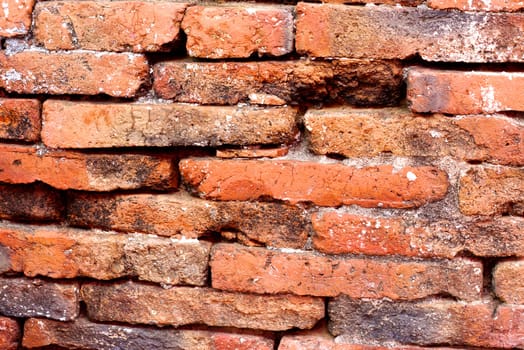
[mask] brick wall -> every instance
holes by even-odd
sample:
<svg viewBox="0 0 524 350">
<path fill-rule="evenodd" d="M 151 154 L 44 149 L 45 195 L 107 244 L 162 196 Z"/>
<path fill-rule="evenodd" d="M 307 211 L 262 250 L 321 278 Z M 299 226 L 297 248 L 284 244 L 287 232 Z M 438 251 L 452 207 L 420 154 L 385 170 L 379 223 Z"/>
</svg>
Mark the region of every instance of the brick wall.
<svg viewBox="0 0 524 350">
<path fill-rule="evenodd" d="M 0 349 L 194 349 L 363 350 L 444 348 L 524 348 L 524 2 L 519 0 L 403 0 L 300 2 L 271 3 L 136 1 L 61 1 L 2 0 L 0 31 Z"/>
</svg>

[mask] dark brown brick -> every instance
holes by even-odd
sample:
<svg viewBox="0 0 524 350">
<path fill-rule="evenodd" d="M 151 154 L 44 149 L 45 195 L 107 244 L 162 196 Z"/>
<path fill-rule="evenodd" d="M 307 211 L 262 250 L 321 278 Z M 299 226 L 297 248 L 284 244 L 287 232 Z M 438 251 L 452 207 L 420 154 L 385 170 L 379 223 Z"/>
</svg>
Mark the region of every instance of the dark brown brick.
<svg viewBox="0 0 524 350">
<path fill-rule="evenodd" d="M 56 221 L 62 219 L 63 205 L 61 193 L 45 185 L 40 184 L 26 185 L 0 185 L 0 219 L 36 221 Z"/>
</svg>

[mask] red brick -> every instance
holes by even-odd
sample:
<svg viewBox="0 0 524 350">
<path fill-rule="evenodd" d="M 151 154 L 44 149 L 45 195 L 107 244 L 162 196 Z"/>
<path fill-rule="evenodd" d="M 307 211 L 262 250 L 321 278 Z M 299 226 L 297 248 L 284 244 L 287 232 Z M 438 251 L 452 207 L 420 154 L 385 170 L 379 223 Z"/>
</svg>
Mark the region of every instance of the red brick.
<svg viewBox="0 0 524 350">
<path fill-rule="evenodd" d="M 62 322 L 33 318 L 26 321 L 24 328 L 23 346 L 29 348 L 41 347 L 52 344 L 68 348 L 75 348 L 105 350 L 121 349 L 132 350 L 154 349 L 205 350 L 243 350 L 253 349 L 268 350 L 273 349 L 273 340 L 260 335 L 245 333 L 231 333 L 216 331 L 181 329 L 177 330 L 148 328 L 128 325 L 117 325 L 94 323 L 84 317 L 80 317 L 73 322 Z M 223 347 L 225 343 L 230 347 Z"/>
<path fill-rule="evenodd" d="M 287 160 L 281 161 L 190 159 L 180 161 L 180 170 L 185 182 L 205 198 L 220 200 L 252 200 L 264 197 L 268 197 L 293 203 L 310 202 L 322 206 L 334 206 L 355 204 L 366 207 L 407 208 L 414 207 L 443 198 L 447 192 L 448 182 L 446 173 L 433 167 L 406 167 L 397 171 L 388 165 L 360 168 L 351 167 L 340 164 L 325 164 Z"/>
<path fill-rule="evenodd" d="M 189 56 L 204 58 L 248 58 L 255 52 L 259 55 L 280 56 L 293 52 L 293 11 L 292 7 L 270 6 L 255 6 L 250 4 L 243 6 L 194 6 L 187 9 L 181 26 L 187 36 L 187 48 Z"/>
<path fill-rule="evenodd" d="M 524 61 L 524 16 L 520 14 L 502 13 L 498 14 L 432 10 L 426 7 L 376 6 L 357 6 L 299 3 L 296 8 L 297 13 L 296 34 L 296 48 L 299 54 L 305 54 L 315 57 L 335 57 L 389 59 L 403 59 L 418 55 L 427 61 L 464 62 L 506 62 L 511 61 L 520 62 Z"/>
<path fill-rule="evenodd" d="M 116 189 L 134 189 L 144 187 L 150 187 L 160 189 L 176 187 L 176 177 L 173 163 L 171 158 L 166 156 L 152 156 L 136 154 L 89 154 L 74 152 L 49 150 L 42 148 L 30 146 L 10 145 L 0 145 L 0 181 L 13 184 L 26 184 L 41 181 L 59 189 L 71 189 L 97 191 L 108 191 Z"/>
<path fill-rule="evenodd" d="M 39 140 L 41 127 L 40 110 L 40 103 L 38 100 L 28 99 L 20 99 L 0 98 L 0 139 L 15 140 L 33 142 Z"/>
<path fill-rule="evenodd" d="M 426 220 L 420 220 L 410 223 L 400 217 L 368 217 L 346 213 L 328 212 L 321 214 L 317 213 L 312 216 L 312 220 L 314 232 L 312 243 L 314 248 L 324 253 L 333 254 L 398 255 L 414 257 L 435 257 L 452 258 L 465 251 L 472 253 L 476 256 L 494 257 L 499 256 L 524 256 L 524 219 L 517 217 L 500 217 L 489 220 L 477 220 L 462 222 L 443 220 L 435 220 L 431 222 Z"/>
<path fill-rule="evenodd" d="M 31 26 L 31 15 L 35 1 L 33 0 L 4 0 L 2 3 L 2 12 L 0 16 L 0 37 L 10 37 L 27 34 Z"/>
<path fill-rule="evenodd" d="M 1 51 L 0 56 L 0 88 L 4 88 L 6 91 L 24 94 L 75 94 L 90 95 L 105 94 L 117 97 L 134 97 L 141 85 L 148 80 L 149 66 L 144 56 L 132 54 L 77 52 L 59 52 L 51 53 L 36 51 L 24 51 L 19 53 L 7 55 Z"/>
<path fill-rule="evenodd" d="M 57 320 L 66 321 L 71 320 L 77 317 L 79 312 L 79 289 L 78 284 L 74 282 L 68 283 L 56 283 L 38 279 L 16 278 L 12 278 L 0 277 L 0 314 L 10 316 L 23 318 L 32 317 L 44 317 Z"/>
<path fill-rule="evenodd" d="M 407 97 L 411 109 L 416 112 L 436 112 L 454 114 L 464 114 L 491 113 L 501 111 L 524 111 L 524 103 L 520 97 L 524 87 L 524 73 L 488 72 L 483 71 L 471 72 L 444 70 L 437 70 L 416 67 L 407 70 Z"/>
<path fill-rule="evenodd" d="M 320 61 L 301 60 L 289 61 L 235 62 L 191 62 L 184 60 L 159 62 L 154 65 L 154 89 L 160 97 L 182 102 L 205 104 L 236 104 L 241 102 L 258 103 L 274 100 L 281 100 L 288 103 L 295 102 L 337 102 L 355 105 L 374 106 L 395 105 L 399 103 L 402 78 L 402 65 L 395 61 L 359 60 L 342 60 Z M 260 95 L 264 95 L 264 101 L 260 101 Z"/>
<path fill-rule="evenodd" d="M 427 6 L 438 9 L 457 9 L 463 11 L 491 11 L 495 12 L 512 11 L 518 11 L 524 9 L 524 1 L 518 0 L 488 0 L 490 1 L 482 0 L 427 0 Z"/>
<path fill-rule="evenodd" d="M 321 298 L 303 297 L 290 295 L 268 296 L 222 292 L 207 288 L 174 287 L 167 289 L 157 286 L 128 282 L 117 284 L 83 284 L 82 289 L 82 296 L 87 306 L 88 317 L 92 320 L 179 326 L 189 324 L 203 324 L 211 326 L 219 326 L 279 331 L 295 328 L 312 328 L 316 322 L 324 317 L 324 304 Z"/>
<path fill-rule="evenodd" d="M 256 148 L 228 149 L 220 149 L 216 151 L 216 157 L 223 158 L 273 158 L 280 157 L 284 156 L 288 154 L 289 148 L 285 146 L 278 148 Z"/>
<path fill-rule="evenodd" d="M 149 146 L 206 146 L 291 143 L 298 131 L 295 125 L 297 109 L 289 107 L 263 109 L 255 107 L 192 106 L 180 104 L 149 104 L 73 102 L 54 100 L 44 102 L 42 140 L 47 146 L 58 148 L 87 148 Z"/>
<path fill-rule="evenodd" d="M 0 185 L 0 219 L 36 221 L 56 221 L 62 219 L 63 206 L 61 194 L 49 187 L 41 184 L 33 185 Z"/>
<path fill-rule="evenodd" d="M 68 198 L 68 220 L 70 224 L 85 227 L 95 227 L 127 232 L 141 232 L 165 236 L 195 238 L 211 233 L 220 233 L 230 239 L 235 238 L 242 243 L 252 245 L 262 244 L 279 247 L 301 248 L 305 246 L 310 230 L 309 217 L 304 209 L 288 205 L 276 203 L 244 202 L 220 202 L 197 199 L 181 192 L 174 194 L 153 194 L 112 195 L 74 194 Z"/>
<path fill-rule="evenodd" d="M 403 108 L 371 109 L 330 108 L 318 110 L 309 110 L 304 117 L 304 122 L 308 132 L 311 150 L 318 154 L 340 154 L 346 157 L 371 157 L 386 153 L 411 157 L 442 157 L 449 156 L 469 161 L 483 161 L 508 165 L 524 165 L 524 141 L 524 127 L 521 123 L 501 115 L 485 116 L 463 116 L 459 118 L 452 118 L 441 115 L 423 116 L 412 113 Z"/>
<path fill-rule="evenodd" d="M 365 4 L 385 4 L 392 5 L 413 6 L 417 6 L 423 4 L 426 0 L 322 0 L 318 1 L 312 1 L 317 2 L 337 4 L 358 4 L 356 5 Z"/>
<path fill-rule="evenodd" d="M 0 316 L 0 348 L 6 350 L 14 350 L 18 349 L 18 344 L 21 336 L 20 327 L 16 320 L 9 318 Z"/>
<path fill-rule="evenodd" d="M 493 280 L 494 290 L 498 297 L 505 302 L 512 304 L 524 304 L 524 259 L 516 260 L 499 262 L 495 267 L 493 271 Z"/>
<path fill-rule="evenodd" d="M 35 226 L 3 224 L 0 227 L 0 248 L 7 251 L 11 270 L 23 273 L 28 276 L 46 276 L 54 278 L 65 278 L 88 277 L 100 280 L 105 280 L 123 277 L 136 277 L 141 280 L 170 284 L 205 285 L 207 277 L 207 268 L 210 246 L 209 242 L 187 241 L 178 241 L 141 234 L 116 234 L 112 232 L 94 231 L 52 226 Z"/>
<path fill-rule="evenodd" d="M 37 43 L 50 50 L 64 50 L 81 49 L 107 51 L 131 51 L 138 52 L 162 50 L 163 46 L 176 41 L 179 37 L 180 26 L 187 4 L 183 3 L 167 2 L 121 1 L 116 2 L 104 1 L 46 1 L 37 3 L 34 13 L 35 20 L 34 37 Z"/>
<path fill-rule="evenodd" d="M 501 304 L 489 301 L 482 301 L 467 303 L 441 299 L 433 299 L 416 302 L 393 302 L 385 300 L 369 301 L 355 300 L 342 296 L 331 301 L 328 306 L 330 332 L 344 342 L 371 343 L 386 345 L 394 342 L 415 345 L 434 345 L 443 344 L 495 348 L 524 348 L 524 306 Z"/>
<path fill-rule="evenodd" d="M 364 258 L 336 258 L 323 256 L 308 252 L 295 252 L 277 251 L 260 248 L 252 248 L 229 244 L 218 244 L 213 247 L 210 263 L 213 287 L 224 290 L 265 294 L 287 293 L 306 295 L 331 297 L 343 294 L 356 298 L 382 298 L 410 300 L 437 294 L 444 293 L 466 300 L 474 300 L 479 298 L 482 285 L 482 263 L 464 259 L 433 261 L 400 260 L 396 261 Z"/>
<path fill-rule="evenodd" d="M 520 216 L 524 216 L 524 169 L 520 168 L 492 167 L 494 168 L 478 166 L 470 168 L 460 179 L 459 200 L 460 211 L 466 215 L 488 215 L 515 214 Z"/>
</svg>

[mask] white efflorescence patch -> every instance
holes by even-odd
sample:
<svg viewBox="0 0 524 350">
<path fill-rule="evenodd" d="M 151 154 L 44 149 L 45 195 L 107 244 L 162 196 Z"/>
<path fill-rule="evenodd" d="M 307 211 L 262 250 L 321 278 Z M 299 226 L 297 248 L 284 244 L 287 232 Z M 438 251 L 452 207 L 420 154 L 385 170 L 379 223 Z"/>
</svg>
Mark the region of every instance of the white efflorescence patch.
<svg viewBox="0 0 524 350">
<path fill-rule="evenodd" d="M 414 181 L 418 178 L 417 177 L 413 172 L 409 171 L 408 171 L 406 175 L 407 179 L 410 181 Z"/>
</svg>

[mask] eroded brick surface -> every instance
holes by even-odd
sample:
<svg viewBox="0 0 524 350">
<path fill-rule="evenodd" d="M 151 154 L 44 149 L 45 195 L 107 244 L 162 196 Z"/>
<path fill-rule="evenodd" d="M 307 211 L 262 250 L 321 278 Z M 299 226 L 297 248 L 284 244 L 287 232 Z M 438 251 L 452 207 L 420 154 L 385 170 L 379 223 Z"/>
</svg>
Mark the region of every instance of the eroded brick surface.
<svg viewBox="0 0 524 350">
<path fill-rule="evenodd" d="M 28 33 L 31 25 L 31 15 L 35 1 L 33 0 L 2 0 L 2 12 L 0 16 L 0 37 L 12 37 Z"/>
<path fill-rule="evenodd" d="M 15 319 L 0 316 L 0 348 L 6 350 L 17 350 L 19 342 L 21 336 L 21 332 L 20 327 L 18 323 Z"/>
<path fill-rule="evenodd" d="M 30 99 L 20 99 L 0 98 L 0 139 L 15 140 L 33 142 L 38 140 L 40 136 L 41 123 L 40 114 L 40 103 L 38 100 Z"/>
<path fill-rule="evenodd" d="M 493 271 L 493 282 L 494 290 L 498 297 L 509 304 L 524 304 L 524 259 L 520 259 L 518 260 L 512 260 L 500 262 L 496 265 Z"/>
<path fill-rule="evenodd" d="M 524 9 L 524 1 L 518 0 L 492 0 L 488 1 L 482 0 L 427 0 L 427 6 L 438 9 L 457 9 L 463 11 L 491 11 L 495 12 L 512 11 L 518 11 Z"/>
<path fill-rule="evenodd" d="M 62 196 L 59 192 L 47 186 L 40 184 L 32 185 L 0 185 L 0 218 L 12 220 L 37 221 L 56 221 L 62 218 L 63 208 L 64 208 Z"/>
</svg>

